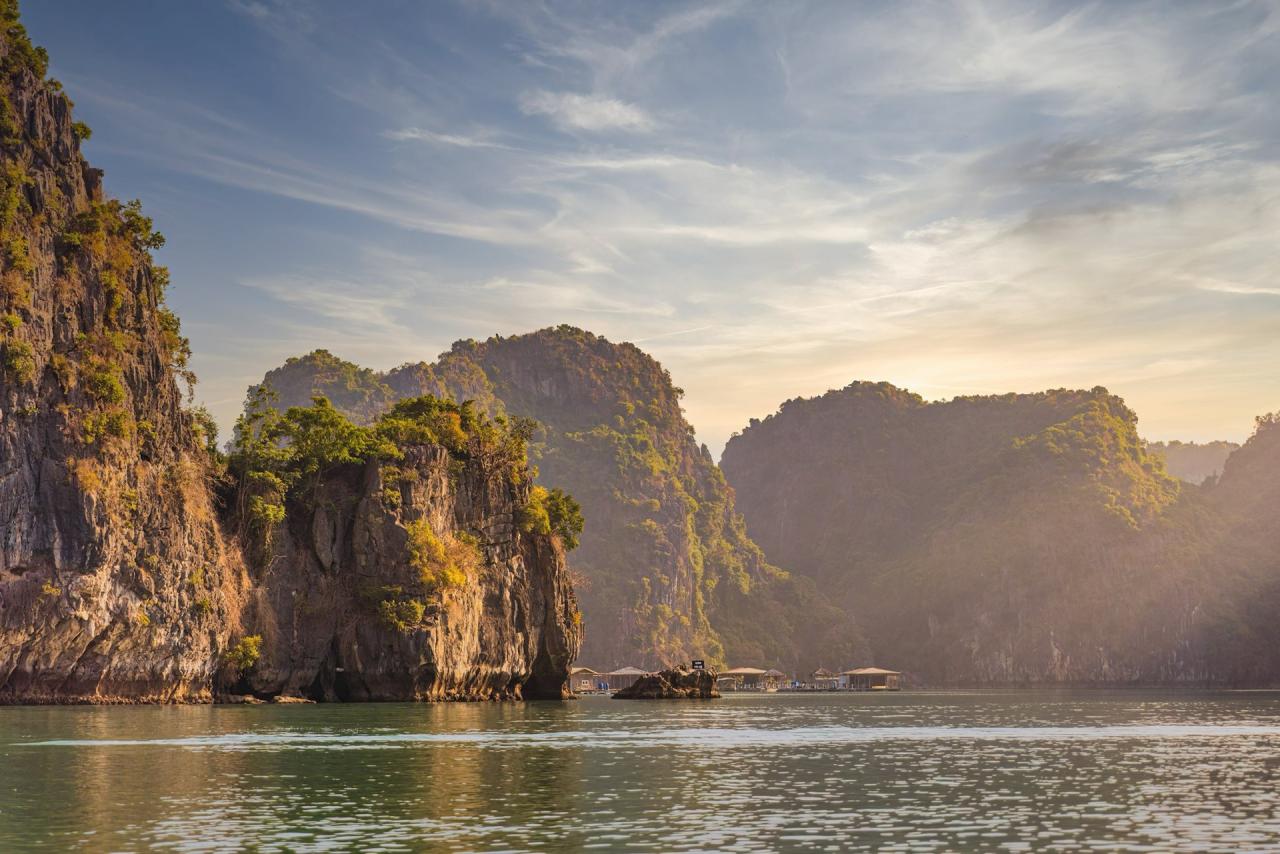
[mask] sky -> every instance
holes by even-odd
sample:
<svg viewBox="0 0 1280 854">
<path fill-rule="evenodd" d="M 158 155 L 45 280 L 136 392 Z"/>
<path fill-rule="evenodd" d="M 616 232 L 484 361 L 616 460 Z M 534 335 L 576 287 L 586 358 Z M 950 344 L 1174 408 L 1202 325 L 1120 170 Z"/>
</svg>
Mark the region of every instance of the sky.
<svg viewBox="0 0 1280 854">
<path fill-rule="evenodd" d="M 172 269 L 171 301 L 192 341 L 199 397 L 228 429 L 249 385 L 286 358 L 320 348 L 378 370 L 434 357 L 456 341 L 568 323 L 646 349 L 671 371 L 699 437 L 717 453 L 730 434 L 789 400 L 861 380 L 888 381 L 931 398 L 1102 385 L 1127 399 L 1148 439 L 1244 439 L 1258 414 L 1280 408 L 1280 14 L 1277 2 L 1042 3 L 910 2 L 539 3 L 282 0 L 24 0 L 23 20 L 94 134 L 83 150 L 118 198 L 140 198 L 169 242 L 158 258 Z"/>
</svg>

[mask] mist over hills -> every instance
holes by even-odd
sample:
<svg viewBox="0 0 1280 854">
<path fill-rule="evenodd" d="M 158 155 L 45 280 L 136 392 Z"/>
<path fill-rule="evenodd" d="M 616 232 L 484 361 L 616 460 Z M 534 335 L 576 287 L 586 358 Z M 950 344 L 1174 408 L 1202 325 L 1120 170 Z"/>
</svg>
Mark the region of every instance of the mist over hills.
<svg viewBox="0 0 1280 854">
<path fill-rule="evenodd" d="M 1203 443 L 1174 441 L 1147 443 L 1148 452 L 1163 458 L 1167 469 L 1174 476 L 1191 483 L 1200 484 L 1211 478 L 1218 478 L 1229 456 L 1241 447 L 1239 443 L 1224 441 L 1216 441 Z"/>
</svg>

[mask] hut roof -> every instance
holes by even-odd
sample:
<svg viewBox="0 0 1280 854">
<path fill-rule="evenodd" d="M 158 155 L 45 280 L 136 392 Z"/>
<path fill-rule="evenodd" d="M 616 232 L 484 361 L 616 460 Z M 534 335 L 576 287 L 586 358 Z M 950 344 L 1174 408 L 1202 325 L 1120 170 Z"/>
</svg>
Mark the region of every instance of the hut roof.
<svg viewBox="0 0 1280 854">
<path fill-rule="evenodd" d="M 836 677 L 836 674 L 824 668 L 820 668 L 813 672 L 812 677 L 816 679 L 828 679 Z"/>
<path fill-rule="evenodd" d="M 900 672 L 874 667 L 866 667 L 845 671 L 840 675 L 901 675 Z"/>
<path fill-rule="evenodd" d="M 766 676 L 775 677 L 784 677 L 785 679 L 786 674 L 781 671 L 774 669 L 769 669 L 765 674 Z"/>
<path fill-rule="evenodd" d="M 647 671 L 631 666 L 626 666 L 603 675 L 610 676 L 646 675 Z"/>
<path fill-rule="evenodd" d="M 720 672 L 721 676 L 754 675 L 764 675 L 767 673 L 764 669 L 748 667 L 741 667 Z"/>
<path fill-rule="evenodd" d="M 599 672 L 584 666 L 579 666 L 571 669 L 571 675 L 585 674 L 590 675 L 600 675 Z"/>
</svg>

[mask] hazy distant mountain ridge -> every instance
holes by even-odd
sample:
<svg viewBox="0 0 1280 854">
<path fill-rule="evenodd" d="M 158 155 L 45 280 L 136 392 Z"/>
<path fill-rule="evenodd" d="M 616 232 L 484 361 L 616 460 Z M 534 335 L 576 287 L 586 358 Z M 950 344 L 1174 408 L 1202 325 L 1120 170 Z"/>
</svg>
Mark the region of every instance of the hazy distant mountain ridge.
<svg viewBox="0 0 1280 854">
<path fill-rule="evenodd" d="M 954 512 L 955 497 L 982 485 L 983 489 L 1038 460 L 1046 476 L 1069 479 L 1078 466 L 1093 476 L 1083 481 L 1114 492 L 1114 512 L 1142 519 L 1178 489 L 1142 448 L 1132 428 L 1133 414 L 1103 389 L 985 397 L 960 397 L 941 405 L 926 403 L 921 397 L 886 383 L 859 382 L 816 398 L 791 400 L 763 421 L 753 419 L 745 431 L 729 441 L 721 462 L 754 538 L 777 561 L 821 579 L 834 567 L 828 557 L 835 544 L 859 543 L 859 549 L 837 564 L 841 577 L 847 577 L 846 565 L 877 564 L 889 553 Z"/>
<path fill-rule="evenodd" d="M 1259 417 L 1254 435 L 1226 460 L 1221 478 L 1204 493 L 1216 529 L 1209 547 L 1204 550 L 1204 562 L 1222 595 L 1215 598 L 1210 612 L 1207 642 L 1212 658 L 1228 680 L 1241 685 L 1280 684 L 1280 544 L 1280 413 Z"/>
<path fill-rule="evenodd" d="M 1186 442 L 1174 440 L 1166 442 L 1147 442 L 1148 452 L 1162 457 L 1170 474 L 1190 483 L 1199 484 L 1220 475 L 1229 456 L 1241 447 L 1238 443 L 1223 441 L 1215 441 L 1206 443 Z"/>
</svg>

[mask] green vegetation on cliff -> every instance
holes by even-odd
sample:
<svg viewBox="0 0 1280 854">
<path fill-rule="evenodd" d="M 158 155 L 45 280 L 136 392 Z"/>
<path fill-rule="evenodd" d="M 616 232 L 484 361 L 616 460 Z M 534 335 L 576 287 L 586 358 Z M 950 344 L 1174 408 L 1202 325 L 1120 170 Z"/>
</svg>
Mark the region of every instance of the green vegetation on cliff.
<svg viewBox="0 0 1280 854">
<path fill-rule="evenodd" d="M 488 418 L 473 407 L 434 400 L 408 400 L 377 424 L 352 422 L 324 399 L 277 412 L 260 400 L 251 401 L 228 460 L 217 451 L 217 431 L 207 411 L 185 408 L 179 380 L 191 391 L 190 348 L 176 315 L 164 305 L 170 274 L 151 257 L 165 242 L 138 204 L 105 198 L 101 174 L 79 152 L 89 132 L 56 82 L 43 79 L 48 58 L 25 37 L 12 0 L 0 0 L 0 447 L 4 471 L 0 484 L 0 702 L 206 701 L 220 687 L 272 696 L 285 692 L 327 699 L 402 699 L 561 696 L 580 633 L 567 569 L 552 534 L 577 535 L 571 498 L 533 495 L 526 452 L 529 425 Z M 548 532 L 519 533 L 508 522 L 527 502 Z M 239 523 L 240 538 L 221 528 L 218 509 Z M 386 611 L 399 622 L 388 632 Z"/>
<path fill-rule="evenodd" d="M 500 472 L 518 485 L 529 477 L 527 443 L 534 426 L 527 419 L 490 418 L 467 401 L 460 404 L 428 395 L 398 401 L 369 426 L 355 424 L 323 395 L 314 395 L 309 406 L 290 406 L 282 412 L 276 406 L 276 394 L 267 386 L 255 386 L 250 392 L 244 412 L 237 421 L 228 467 L 238 487 L 237 514 L 243 530 L 263 553 L 269 552 L 269 533 L 286 518 L 286 500 L 309 504 L 328 474 L 342 467 L 378 460 L 392 463 L 402 460 L 409 446 L 442 445 L 457 460 L 478 460 L 487 471 Z M 558 535 L 567 550 L 575 548 L 584 525 L 578 504 L 562 490 L 533 487 L 522 511 L 526 532 Z M 434 587 L 454 586 L 458 573 L 456 559 L 444 556 L 445 547 L 430 539 L 430 530 L 410 530 L 414 563 Z M 394 483 L 384 491 L 385 500 L 399 502 Z"/>
</svg>

